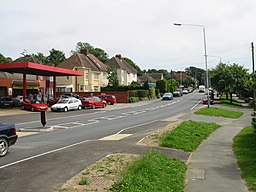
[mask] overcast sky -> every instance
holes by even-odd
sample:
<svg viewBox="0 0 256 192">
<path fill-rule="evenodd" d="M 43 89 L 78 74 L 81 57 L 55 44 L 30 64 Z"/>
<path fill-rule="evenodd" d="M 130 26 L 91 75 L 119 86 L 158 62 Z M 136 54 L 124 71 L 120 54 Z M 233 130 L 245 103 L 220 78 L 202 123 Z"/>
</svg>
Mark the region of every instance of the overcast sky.
<svg viewBox="0 0 256 192">
<path fill-rule="evenodd" d="M 66 57 L 70 57 L 70 51 L 75 49 L 77 42 L 88 42 L 93 46 L 103 49 L 111 57 L 117 54 L 130 58 L 142 69 L 153 69 L 183 70 L 187 67 L 192 66 L 205 69 L 204 56 L 203 32 L 202 27 L 188 26 L 173 26 L 174 22 L 178 23 L 204 25 L 206 30 L 207 51 L 209 68 L 214 68 L 220 61 L 231 64 L 238 63 L 251 71 L 251 42 L 256 42 L 256 0 L 250 0 L 137 0 L 22 0 L 0 0 L 0 21 L 1 25 L 0 36 L 0 53 L 13 59 L 19 58 L 24 49 L 30 54 L 40 52 L 47 56 L 52 48 L 57 49 L 64 52 Z"/>
</svg>

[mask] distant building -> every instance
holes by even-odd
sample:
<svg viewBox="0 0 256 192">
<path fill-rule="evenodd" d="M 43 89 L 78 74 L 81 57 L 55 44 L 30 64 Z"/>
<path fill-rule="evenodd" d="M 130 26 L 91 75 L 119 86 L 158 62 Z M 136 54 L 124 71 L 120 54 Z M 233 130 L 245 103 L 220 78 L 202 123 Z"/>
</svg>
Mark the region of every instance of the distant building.
<svg viewBox="0 0 256 192">
<path fill-rule="evenodd" d="M 87 49 L 83 49 L 80 53 L 76 53 L 60 64 L 59 63 L 58 67 L 73 70 L 80 71 L 84 73 L 84 76 L 68 77 L 57 77 L 57 91 L 60 92 L 99 92 L 101 91 L 101 87 L 105 87 L 108 85 L 108 81 L 107 76 L 108 78 L 107 69 L 107 65 L 106 65 L 96 58 L 93 54 L 89 54 Z"/>
</svg>

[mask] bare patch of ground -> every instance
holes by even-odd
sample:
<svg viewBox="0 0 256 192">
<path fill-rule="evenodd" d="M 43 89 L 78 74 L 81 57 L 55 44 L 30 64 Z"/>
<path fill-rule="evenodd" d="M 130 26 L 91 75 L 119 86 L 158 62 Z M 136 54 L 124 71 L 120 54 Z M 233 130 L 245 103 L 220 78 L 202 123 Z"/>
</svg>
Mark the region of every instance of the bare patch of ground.
<svg viewBox="0 0 256 192">
<path fill-rule="evenodd" d="M 105 192 L 109 190 L 113 184 L 121 179 L 121 173 L 127 166 L 130 163 L 140 156 L 133 154 L 112 154 L 100 160 L 94 164 L 90 166 L 69 180 L 64 183 L 60 188 L 55 191 L 58 192 L 82 192 L 86 191 L 91 192 Z M 159 137 L 171 130 L 175 128 L 180 122 L 178 121 L 142 139 L 138 144 L 149 146 L 159 146 Z"/>
<path fill-rule="evenodd" d="M 138 157 L 138 155 L 130 154 L 112 154 L 100 160 L 86 169 L 81 172 L 66 182 L 58 189 L 55 191 L 62 192 L 82 192 L 86 191 L 95 192 L 93 191 L 101 192 L 105 192 L 109 190 L 113 184 L 121 179 L 121 175 L 120 174 L 122 170 L 124 170 L 127 165 L 133 161 Z"/>
</svg>

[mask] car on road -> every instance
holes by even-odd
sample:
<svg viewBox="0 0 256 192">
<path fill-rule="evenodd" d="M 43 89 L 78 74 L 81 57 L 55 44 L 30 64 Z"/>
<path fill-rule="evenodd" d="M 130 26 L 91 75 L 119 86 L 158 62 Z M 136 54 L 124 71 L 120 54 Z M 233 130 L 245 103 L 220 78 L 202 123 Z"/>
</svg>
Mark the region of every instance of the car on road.
<svg viewBox="0 0 256 192">
<path fill-rule="evenodd" d="M 113 95 L 101 95 L 97 97 L 102 98 L 100 99 L 104 100 L 108 103 L 106 104 L 113 105 L 117 102 L 117 101 L 116 97 Z"/>
<path fill-rule="evenodd" d="M 69 98 L 64 98 L 60 99 L 57 103 L 51 106 L 51 111 L 62 111 L 66 112 L 70 110 L 81 110 L 82 108 L 82 104 L 81 100 L 74 97 L 67 97 Z"/>
<path fill-rule="evenodd" d="M 202 103 L 204 104 L 208 104 L 208 96 L 209 95 L 205 94 L 202 99 Z M 214 102 L 214 98 L 213 100 L 210 94 L 209 96 L 209 102 L 212 106 Z"/>
<path fill-rule="evenodd" d="M 32 101 L 27 101 L 23 102 L 22 110 L 23 109 L 34 111 L 40 111 L 44 110 L 46 111 L 48 110 L 48 106 L 44 103 L 40 101 L 34 100 L 30 100 Z"/>
<path fill-rule="evenodd" d="M 173 97 L 178 97 L 182 96 L 180 92 L 181 91 L 174 91 L 173 93 Z"/>
<path fill-rule="evenodd" d="M 199 93 L 205 93 L 205 86 L 204 85 L 200 85 L 199 88 Z"/>
<path fill-rule="evenodd" d="M 100 108 L 105 108 L 107 106 L 107 102 L 96 96 L 90 96 L 92 97 L 87 97 L 81 98 L 82 104 L 82 108 L 93 108 L 91 109 Z"/>
<path fill-rule="evenodd" d="M 2 96 L 4 97 L 0 97 L 0 107 L 7 107 L 12 108 L 13 106 L 13 102 L 12 98 L 7 96 Z"/>
<path fill-rule="evenodd" d="M 189 93 L 187 89 L 183 89 L 182 92 L 184 94 L 188 94 Z"/>
<path fill-rule="evenodd" d="M 0 122 L 0 157 L 1 157 L 5 156 L 8 152 L 10 146 L 15 144 L 16 141 L 18 137 L 16 133 L 16 131 L 15 124 L 11 123 L 6 123 Z"/>
<path fill-rule="evenodd" d="M 169 93 L 164 93 L 164 96 L 163 94 L 162 100 L 172 100 L 173 98 L 173 94 L 168 92 Z"/>
</svg>

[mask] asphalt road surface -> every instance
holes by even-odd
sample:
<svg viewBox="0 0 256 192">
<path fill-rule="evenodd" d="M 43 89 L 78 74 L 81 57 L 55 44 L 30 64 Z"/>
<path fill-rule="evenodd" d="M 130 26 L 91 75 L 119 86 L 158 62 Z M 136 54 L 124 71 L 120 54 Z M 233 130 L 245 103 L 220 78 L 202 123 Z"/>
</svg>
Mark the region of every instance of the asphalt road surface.
<svg viewBox="0 0 256 192">
<path fill-rule="evenodd" d="M 36 134 L 18 138 L 17 143 L 10 147 L 9 153 L 4 157 L 0 159 L 0 191 L 15 191 L 19 192 L 28 191 L 46 192 L 53 191 L 67 180 L 91 164 L 105 156 L 112 153 L 126 152 L 142 154 L 151 149 L 150 147 L 135 145 L 139 140 L 150 133 L 171 123 L 171 117 L 181 115 L 191 111 L 194 106 L 200 101 L 202 94 L 195 92 L 183 96 L 170 101 L 166 101 L 156 100 L 148 102 L 140 102 L 136 104 L 125 104 L 126 107 L 110 106 L 104 109 L 89 110 L 62 112 L 48 112 L 48 116 L 47 127 L 51 127 L 52 131 L 46 131 Z M 38 112 L 29 113 L 26 114 L 5 116 L 0 117 L 2 122 L 11 122 L 15 123 L 18 129 L 33 129 L 41 127 Z M 179 158 L 186 161 L 190 153 L 181 152 L 183 151 L 163 149 L 162 151 L 172 157 Z"/>
</svg>

